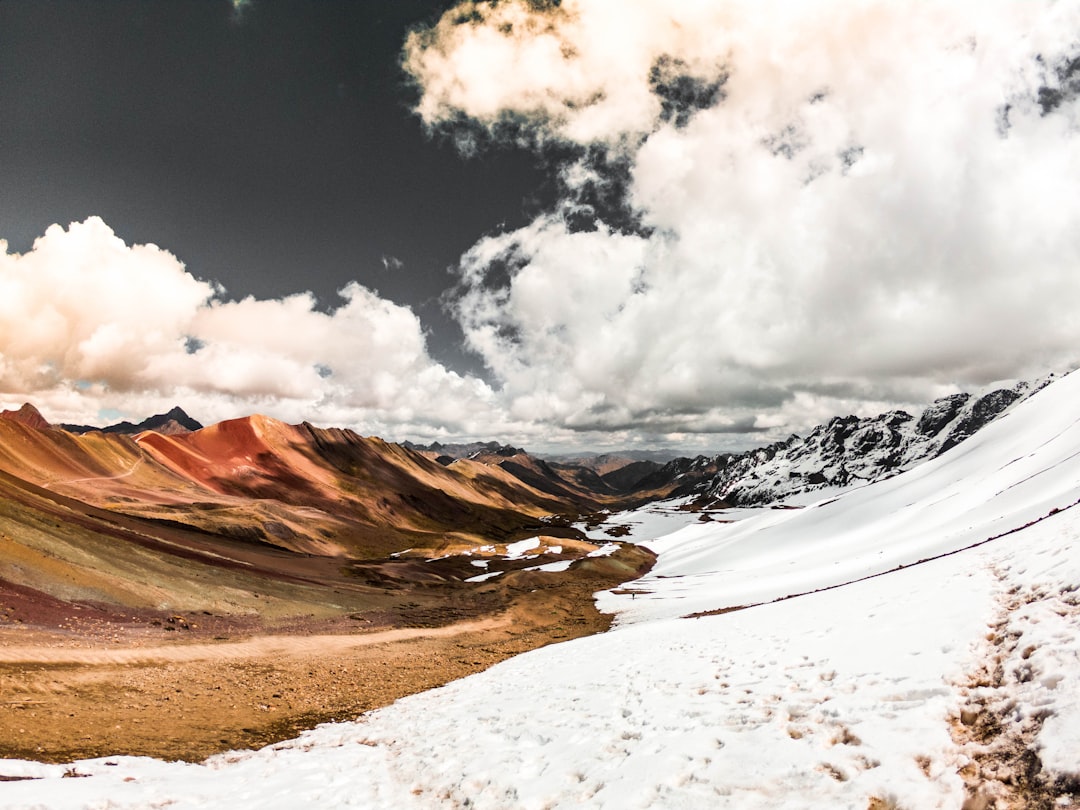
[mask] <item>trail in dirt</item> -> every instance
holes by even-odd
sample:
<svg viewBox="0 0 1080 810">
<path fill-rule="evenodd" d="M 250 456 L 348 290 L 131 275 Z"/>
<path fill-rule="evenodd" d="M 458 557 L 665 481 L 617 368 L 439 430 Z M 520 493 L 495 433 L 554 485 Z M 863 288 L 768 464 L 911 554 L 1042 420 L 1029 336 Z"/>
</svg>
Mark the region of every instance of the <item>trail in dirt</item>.
<svg viewBox="0 0 1080 810">
<path fill-rule="evenodd" d="M 51 490 L 54 487 L 96 481 L 111 481 L 123 479 L 132 476 L 144 462 L 145 458 L 138 458 L 128 471 L 110 476 L 100 476 L 71 479 L 49 482 L 42 484 L 42 488 Z"/>
<path fill-rule="evenodd" d="M 32 647 L 34 628 L 16 631 L 27 636 L 13 646 L 0 645 L 0 757 L 57 762 L 124 754 L 196 761 L 224 751 L 259 747 L 290 738 L 323 722 L 356 718 L 366 711 L 479 671 L 527 650 L 605 630 L 611 621 L 594 608 L 593 594 L 644 574 L 656 558 L 641 548 L 626 546 L 610 557 L 584 560 L 566 572 L 518 571 L 503 576 L 500 583 L 447 593 L 412 590 L 408 626 L 327 636 L 325 623 L 290 626 L 291 636 L 281 632 L 216 643 L 209 634 L 194 642 L 144 646 L 146 627 L 112 627 L 118 646 L 61 646 L 88 642 L 85 636 L 49 633 Z M 449 624 L 444 620 L 469 608 L 471 615 Z M 198 633 L 216 632 L 200 626 Z"/>
<path fill-rule="evenodd" d="M 438 628 L 403 628 L 356 635 L 315 635 L 311 636 L 281 635 L 258 636 L 241 641 L 206 644 L 173 645 L 145 648 L 112 649 L 108 648 L 72 649 L 36 646 L 0 648 L 0 664 L 35 664 L 101 666 L 236 660 L 269 657 L 341 653 L 358 647 L 428 638 L 442 638 L 509 627 L 512 620 L 508 613 L 501 616 L 477 621 L 461 622 Z"/>
</svg>

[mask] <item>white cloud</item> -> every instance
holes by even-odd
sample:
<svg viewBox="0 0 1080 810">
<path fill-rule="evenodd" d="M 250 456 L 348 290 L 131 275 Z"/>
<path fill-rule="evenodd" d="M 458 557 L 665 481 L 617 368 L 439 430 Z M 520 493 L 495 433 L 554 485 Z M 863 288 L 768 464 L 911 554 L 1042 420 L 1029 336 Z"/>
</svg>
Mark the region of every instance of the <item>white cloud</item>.
<svg viewBox="0 0 1080 810">
<path fill-rule="evenodd" d="M 501 379 L 512 416 L 584 429 L 634 425 L 657 432 L 736 430 L 754 424 L 776 430 L 801 429 L 841 407 L 863 413 L 894 403 L 918 403 L 957 387 L 1074 366 L 1080 354 L 1080 104 L 1080 2 L 850 2 L 565 0 L 555 9 L 519 1 L 465 4 L 407 42 L 405 63 L 423 91 L 417 110 L 427 126 L 533 144 L 577 147 L 582 158 L 563 167 L 564 203 L 523 229 L 482 239 L 462 260 L 458 312 L 469 342 Z M 639 228 L 575 228 L 591 188 L 618 168 Z"/>
<path fill-rule="evenodd" d="M 465 148 L 506 138 L 571 157 L 555 168 L 564 199 L 523 229 L 482 238 L 461 260 L 454 307 L 470 344 L 490 367 L 495 386 L 451 371 L 431 359 L 417 315 L 354 283 L 343 289 L 338 308 L 323 313 L 308 292 L 274 300 L 227 301 L 215 284 L 193 278 L 174 256 L 151 245 L 125 245 L 98 219 L 48 230 L 25 255 L 0 252 L 0 405 L 32 399 L 54 420 L 91 421 L 105 407 L 139 418 L 179 402 L 206 422 L 260 410 L 283 419 L 350 426 L 395 438 L 497 438 L 536 448 L 575 443 L 607 448 L 644 440 L 720 447 L 756 428 L 749 442 L 804 428 L 840 412 L 870 413 L 998 379 L 1073 367 L 1080 355 L 1080 103 L 1080 0 L 944 0 L 902 5 L 884 0 L 799 2 L 772 0 L 565 0 L 559 5 L 508 1 L 466 4 L 407 41 L 404 63 L 422 90 L 417 110 L 427 126 L 451 131 Z"/>
<path fill-rule="evenodd" d="M 293 421 L 305 420 L 395 433 L 406 429 L 414 435 L 482 432 L 487 425 L 504 426 L 493 407 L 494 394 L 483 382 L 455 374 L 429 358 L 421 325 L 414 313 L 354 283 L 341 290 L 342 304 L 330 313 L 319 312 L 313 295 L 305 292 L 279 300 L 224 301 L 219 287 L 192 277 L 173 255 L 152 245 L 125 245 L 100 218 L 93 217 L 66 229 L 52 225 L 26 254 L 10 254 L 0 241 L 0 396 L 8 403 L 32 399 L 55 421 L 95 422 L 98 410 L 114 408 L 139 419 L 178 402 L 203 420 L 217 420 L 259 411 Z"/>
</svg>

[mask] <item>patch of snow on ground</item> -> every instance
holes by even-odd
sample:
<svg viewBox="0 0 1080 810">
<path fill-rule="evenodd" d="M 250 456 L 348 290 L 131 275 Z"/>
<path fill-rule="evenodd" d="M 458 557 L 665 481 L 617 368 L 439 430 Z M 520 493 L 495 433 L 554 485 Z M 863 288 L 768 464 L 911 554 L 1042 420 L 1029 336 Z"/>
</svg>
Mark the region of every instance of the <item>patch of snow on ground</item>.
<svg viewBox="0 0 1080 810">
<path fill-rule="evenodd" d="M 511 543 L 506 545 L 505 560 L 511 560 L 526 559 L 528 552 L 540 547 L 541 543 L 540 536 L 535 537 Z"/>
<path fill-rule="evenodd" d="M 522 570 L 529 571 L 560 572 L 565 571 L 577 560 L 569 559 L 528 567 Z"/>
<path fill-rule="evenodd" d="M 649 540 L 671 533 L 677 529 L 700 520 L 698 514 L 681 508 L 690 502 L 689 497 L 650 504 L 638 509 L 609 514 L 603 523 L 591 529 L 584 523 L 575 525 L 592 541 L 607 541 L 613 538 L 607 530 L 618 527 L 627 530 L 628 534 L 620 535 L 617 539 L 624 542 L 647 544 Z"/>
<path fill-rule="evenodd" d="M 892 479 L 853 489 L 798 510 L 762 510 L 757 516 L 731 524 L 698 523 L 646 545 L 661 555 L 657 564 L 646 576 L 628 586 L 640 591 L 636 598 L 608 594 L 600 600 L 602 609 L 619 613 L 621 622 L 646 620 L 758 603 L 859 579 L 954 551 L 1021 527 L 1075 502 L 1080 496 L 1080 413 L 1074 404 L 1080 401 L 1080 374 L 1070 374 L 1034 396 L 947 453 Z"/>
<path fill-rule="evenodd" d="M 502 571 L 491 571 L 464 579 L 463 582 L 474 583 L 481 583 L 499 576 L 505 572 Z"/>
</svg>

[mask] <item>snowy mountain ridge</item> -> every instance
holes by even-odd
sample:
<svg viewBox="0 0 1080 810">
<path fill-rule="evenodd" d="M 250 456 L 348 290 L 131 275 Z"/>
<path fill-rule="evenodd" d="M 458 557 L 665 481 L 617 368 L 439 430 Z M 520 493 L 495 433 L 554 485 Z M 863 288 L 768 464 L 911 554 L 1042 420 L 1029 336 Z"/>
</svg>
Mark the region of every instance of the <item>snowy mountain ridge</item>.
<svg viewBox="0 0 1080 810">
<path fill-rule="evenodd" d="M 759 506 L 780 502 L 795 495 L 886 479 L 938 456 L 972 436 L 1001 415 L 1053 381 L 1054 375 L 1034 381 L 1023 381 L 976 396 L 960 393 L 941 398 L 928 405 L 917 417 L 899 409 L 872 417 L 838 416 L 802 437 L 794 434 L 786 440 L 740 454 L 718 456 L 714 461 L 718 472 L 697 489 L 705 503 L 733 506 Z"/>
</svg>

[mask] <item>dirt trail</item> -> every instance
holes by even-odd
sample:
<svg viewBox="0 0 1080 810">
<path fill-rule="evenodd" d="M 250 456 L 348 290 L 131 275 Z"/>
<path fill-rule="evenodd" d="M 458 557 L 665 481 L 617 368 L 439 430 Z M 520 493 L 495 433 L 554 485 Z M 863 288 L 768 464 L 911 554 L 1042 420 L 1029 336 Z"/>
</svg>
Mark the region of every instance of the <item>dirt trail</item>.
<svg viewBox="0 0 1080 810">
<path fill-rule="evenodd" d="M 205 644 L 191 644 L 136 648 L 104 648 L 72 649 L 36 646 L 0 648 L 0 664 L 34 664 L 95 666 L 112 665 L 142 665 L 207 661 L 221 661 L 282 656 L 339 654 L 358 647 L 426 638 L 443 638 L 505 627 L 513 621 L 509 615 L 479 621 L 463 622 L 439 628 L 401 628 L 357 635 L 263 635 L 240 641 Z"/>
<path fill-rule="evenodd" d="M 647 571 L 655 559 L 643 550 L 626 547 L 611 557 L 587 560 L 564 573 L 517 572 L 469 592 L 477 607 L 499 604 L 490 614 L 441 626 L 405 627 L 355 634 L 326 635 L 326 625 L 295 628 L 297 635 L 266 634 L 235 641 L 145 645 L 146 636 L 120 636 L 120 644 L 74 647 L 87 640 L 21 631 L 16 646 L 3 647 L 13 636 L 0 637 L 0 757 L 56 762 L 112 755 L 141 755 L 197 761 L 223 751 L 258 747 L 294 737 L 321 722 L 353 719 L 364 712 L 479 671 L 515 655 L 544 645 L 607 630 L 611 619 L 596 612 L 592 597 L 597 590 L 614 587 Z"/>
<path fill-rule="evenodd" d="M 69 479 L 48 482 L 41 484 L 42 488 L 51 490 L 55 487 L 79 483 L 83 483 L 95 481 L 112 481 L 124 479 L 133 476 L 134 474 L 144 462 L 144 458 L 138 458 L 129 469 L 124 472 L 108 476 L 99 476 Z"/>
</svg>

